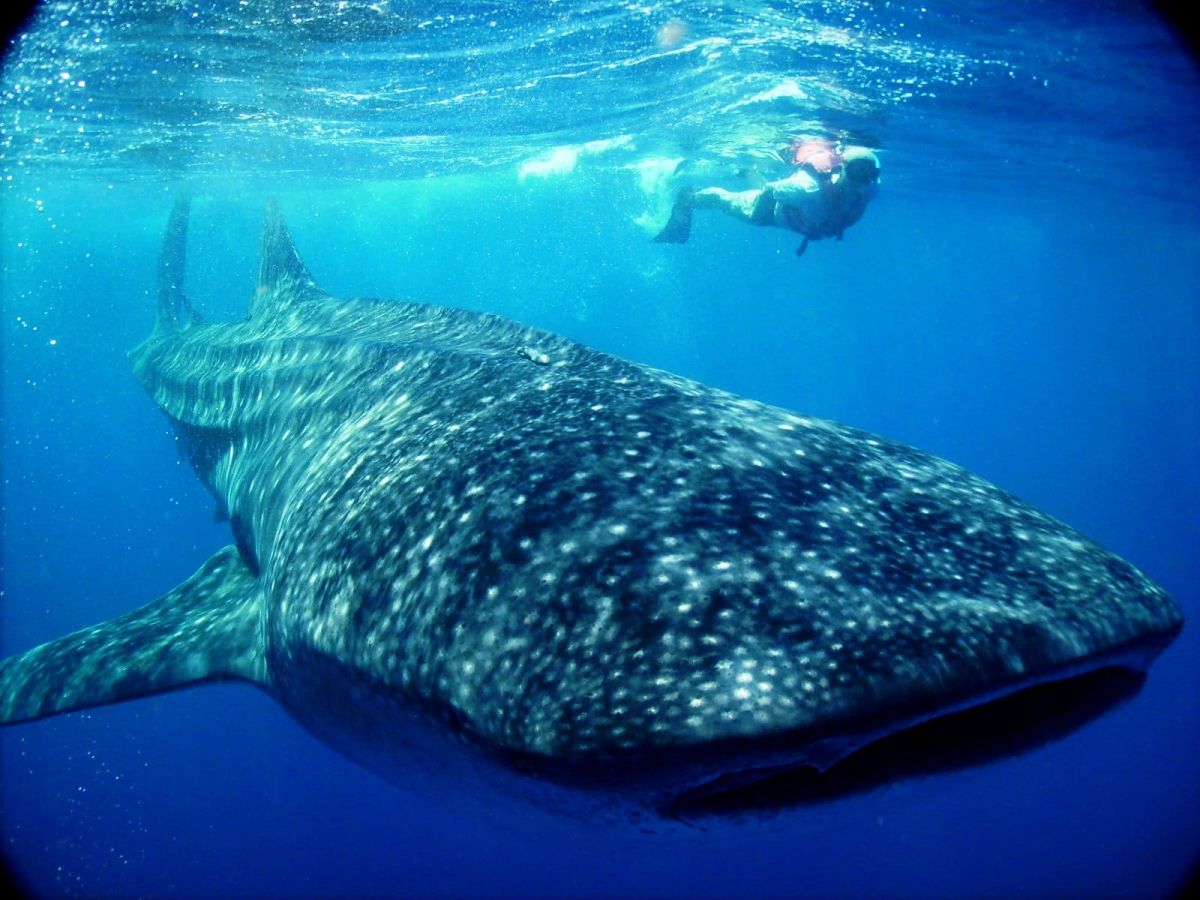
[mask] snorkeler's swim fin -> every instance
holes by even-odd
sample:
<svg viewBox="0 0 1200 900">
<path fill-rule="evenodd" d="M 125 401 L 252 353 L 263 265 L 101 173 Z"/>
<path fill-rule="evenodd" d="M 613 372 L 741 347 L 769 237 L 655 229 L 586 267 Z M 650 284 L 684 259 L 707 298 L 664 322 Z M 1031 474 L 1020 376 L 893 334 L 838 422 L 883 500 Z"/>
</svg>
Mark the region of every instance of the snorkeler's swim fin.
<svg viewBox="0 0 1200 900">
<path fill-rule="evenodd" d="M 668 222 L 660 232 L 653 238 L 653 242 L 668 243 L 685 243 L 689 239 L 693 212 L 693 192 L 691 188 L 685 187 L 680 189 L 676 196 Z"/>
</svg>

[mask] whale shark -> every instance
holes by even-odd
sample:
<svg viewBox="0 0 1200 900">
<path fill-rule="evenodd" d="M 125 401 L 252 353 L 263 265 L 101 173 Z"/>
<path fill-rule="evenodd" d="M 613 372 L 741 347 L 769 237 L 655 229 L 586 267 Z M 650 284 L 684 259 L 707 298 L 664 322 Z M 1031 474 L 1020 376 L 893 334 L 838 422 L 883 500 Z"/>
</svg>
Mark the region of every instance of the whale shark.
<svg viewBox="0 0 1200 900">
<path fill-rule="evenodd" d="M 151 336 L 131 352 L 132 371 L 171 423 L 179 446 L 228 523 L 232 540 L 190 578 L 143 608 L 0 661 L 0 723 L 7 725 L 213 681 L 244 680 L 265 691 L 319 738 L 378 772 L 494 776 L 533 801 L 563 808 L 665 812 L 676 800 L 803 766 L 819 772 L 888 735 L 1032 688 L 1114 668 L 1143 673 L 1182 627 L 1180 606 L 1142 572 L 1069 527 L 955 464 L 860 430 L 745 399 L 497 316 L 427 303 L 330 297 L 309 274 L 274 203 L 268 206 L 257 280 L 244 321 L 206 324 L 183 292 L 189 204 L 181 199 L 169 216 L 158 272 L 157 317 Z"/>
</svg>

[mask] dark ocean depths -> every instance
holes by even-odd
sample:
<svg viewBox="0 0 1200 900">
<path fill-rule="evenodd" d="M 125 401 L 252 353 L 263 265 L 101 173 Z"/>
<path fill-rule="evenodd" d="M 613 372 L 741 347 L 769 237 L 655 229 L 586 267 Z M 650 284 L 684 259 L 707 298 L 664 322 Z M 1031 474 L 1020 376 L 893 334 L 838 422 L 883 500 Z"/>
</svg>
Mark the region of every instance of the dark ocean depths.
<svg viewBox="0 0 1200 900">
<path fill-rule="evenodd" d="M 772 403 L 877 432 L 959 462 L 1058 517 L 1139 566 L 1178 597 L 1188 623 L 1134 698 L 1071 733 L 1021 753 L 779 810 L 642 833 L 557 819 L 522 805 L 480 810 L 382 781 L 311 738 L 268 698 L 248 686 L 211 686 L 15 727 L 3 731 L 3 856 L 17 882 L 34 894 L 94 896 L 1167 896 L 1179 888 L 1200 852 L 1200 410 L 1200 78 L 1182 43 L 1147 9 L 1133 3 L 774 2 L 322 3 L 95 2 L 47 4 L 7 55 L 2 84 L 3 444 L 3 653 L 11 653 L 141 605 L 177 584 L 230 538 L 205 491 L 175 451 L 166 421 L 132 379 L 125 353 L 151 329 L 157 245 L 174 195 L 194 195 L 187 292 L 209 319 L 240 317 L 252 288 L 263 205 L 276 196 L 311 271 L 332 294 L 412 298 L 494 312 L 560 332 L 598 348 Z M 689 245 L 650 244 L 677 162 L 730 186 L 799 133 L 839 137 L 879 148 L 884 170 L 879 198 L 841 243 L 817 243 L 798 261 L 795 236 L 700 213 Z"/>
</svg>

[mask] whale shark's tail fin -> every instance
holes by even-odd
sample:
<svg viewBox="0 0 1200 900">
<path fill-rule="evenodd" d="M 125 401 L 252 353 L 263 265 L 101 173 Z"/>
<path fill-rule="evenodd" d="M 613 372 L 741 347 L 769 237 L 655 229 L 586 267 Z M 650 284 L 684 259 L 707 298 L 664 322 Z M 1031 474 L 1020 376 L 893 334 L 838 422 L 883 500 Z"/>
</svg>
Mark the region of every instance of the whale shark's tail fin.
<svg viewBox="0 0 1200 900">
<path fill-rule="evenodd" d="M 177 199 L 170 215 L 160 255 L 158 274 L 158 297 L 156 334 L 167 334 L 185 329 L 199 322 L 199 318 L 183 292 L 183 283 L 186 261 L 186 244 L 191 198 L 184 194 Z"/>
<path fill-rule="evenodd" d="M 251 318 L 264 314 L 272 314 L 278 309 L 299 301 L 325 297 L 326 293 L 318 286 L 300 257 L 274 200 L 268 203 L 262 239 L 262 246 L 258 280 L 250 311 Z"/>
<path fill-rule="evenodd" d="M 0 724 L 9 724 L 176 689 L 200 682 L 238 677 L 266 685 L 259 614 L 258 584 L 234 547 L 227 547 L 211 558 L 197 573 L 171 592 L 139 610 L 48 643 L 0 662 Z"/>
</svg>

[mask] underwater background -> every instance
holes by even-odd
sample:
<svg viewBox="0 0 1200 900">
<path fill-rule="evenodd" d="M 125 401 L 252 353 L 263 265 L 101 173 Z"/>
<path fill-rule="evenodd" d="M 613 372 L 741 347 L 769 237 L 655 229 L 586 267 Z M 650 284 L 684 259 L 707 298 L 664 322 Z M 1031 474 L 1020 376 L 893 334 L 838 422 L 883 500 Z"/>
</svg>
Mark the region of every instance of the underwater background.
<svg viewBox="0 0 1200 900">
<path fill-rule="evenodd" d="M 380 780 L 313 739 L 264 694 L 237 684 L 204 687 L 5 729 L 0 804 L 4 860 L 17 884 L 38 895 L 115 896 L 1170 896 L 1200 855 L 1200 159 L 1200 75 L 1182 40 L 1149 8 L 1133 2 L 551 2 L 82 2 L 45 3 L 8 51 L 0 83 L 0 258 L 3 298 L 3 651 L 6 655 L 140 606 L 179 583 L 230 538 L 208 495 L 175 450 L 167 422 L 132 379 L 125 353 L 150 333 L 159 242 L 174 196 L 194 196 L 186 292 L 209 320 L 241 318 L 253 287 L 264 204 L 276 197 L 308 268 L 332 295 L 407 298 L 501 314 L 745 396 L 876 432 L 958 462 L 1080 530 L 1145 571 L 1181 601 L 1187 623 L 1134 698 L 1069 735 L 1018 755 L 759 815 L 642 833 L 558 819 L 518 804 L 484 813 Z M 799 134 L 877 147 L 884 169 L 879 196 L 842 242 L 816 242 L 797 260 L 795 235 L 700 212 L 685 246 L 650 243 L 678 183 L 747 185 Z"/>
</svg>

